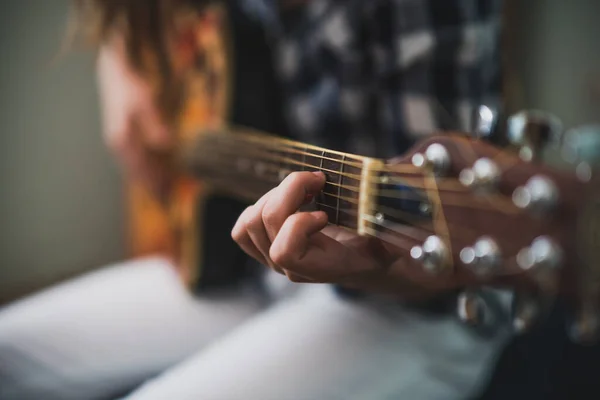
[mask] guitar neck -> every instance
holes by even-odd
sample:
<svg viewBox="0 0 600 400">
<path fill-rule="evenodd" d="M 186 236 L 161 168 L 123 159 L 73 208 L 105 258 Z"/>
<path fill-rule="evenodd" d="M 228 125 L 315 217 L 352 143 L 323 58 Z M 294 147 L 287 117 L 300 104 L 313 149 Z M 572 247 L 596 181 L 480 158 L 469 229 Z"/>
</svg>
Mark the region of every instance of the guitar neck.
<svg viewBox="0 0 600 400">
<path fill-rule="evenodd" d="M 230 132 L 211 132 L 202 135 L 186 148 L 185 160 L 186 168 L 195 176 L 209 183 L 217 189 L 244 200 L 255 201 L 276 186 L 292 172 L 299 171 L 322 171 L 326 176 L 326 184 L 315 200 L 316 207 L 328 214 L 330 223 L 352 229 L 360 232 L 364 227 L 362 221 L 363 215 L 368 212 L 373 191 L 369 175 L 374 169 L 364 167 L 380 161 L 359 156 L 330 150 L 293 141 L 253 132 L 234 133 Z"/>
</svg>

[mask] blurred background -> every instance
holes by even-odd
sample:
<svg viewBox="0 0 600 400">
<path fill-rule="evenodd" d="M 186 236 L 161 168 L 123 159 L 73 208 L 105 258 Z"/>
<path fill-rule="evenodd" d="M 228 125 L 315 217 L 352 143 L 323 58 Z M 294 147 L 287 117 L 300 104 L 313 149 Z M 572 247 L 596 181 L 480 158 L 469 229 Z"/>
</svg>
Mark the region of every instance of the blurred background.
<svg viewBox="0 0 600 400">
<path fill-rule="evenodd" d="M 118 170 L 101 140 L 98 105 L 92 53 L 76 50 L 57 60 L 68 15 L 69 0 L 2 0 L 0 7 L 0 302 L 5 302 L 57 281 L 123 258 L 125 254 L 124 205 Z M 589 93 L 592 86 L 592 71 L 600 71 L 600 52 L 593 52 L 600 33 L 600 2 L 593 0 L 566 1 L 562 0 L 524 0 L 514 11 L 518 23 L 510 27 L 515 57 L 512 73 L 517 88 L 514 103 L 517 107 L 535 107 L 553 112 L 563 119 L 566 127 L 592 120 L 594 115 Z"/>
<path fill-rule="evenodd" d="M 128 257 L 124 187 L 118 167 L 102 140 L 98 95 L 96 86 L 93 53 L 80 49 L 74 49 L 59 57 L 68 19 L 69 0 L 0 0 L 0 306 L 55 283 Z M 583 123 L 598 123 L 600 104 L 600 1 L 596 0 L 513 0 L 514 6 L 510 11 L 512 23 L 508 26 L 511 63 L 507 68 L 512 111 L 532 107 L 557 114 L 567 129 Z"/>
<path fill-rule="evenodd" d="M 0 302 L 4 302 L 56 281 L 122 258 L 125 250 L 122 193 L 118 170 L 102 141 L 93 57 L 90 52 L 75 50 L 56 60 L 62 43 L 68 16 L 69 0 L 5 0 L 0 3 Z"/>
</svg>

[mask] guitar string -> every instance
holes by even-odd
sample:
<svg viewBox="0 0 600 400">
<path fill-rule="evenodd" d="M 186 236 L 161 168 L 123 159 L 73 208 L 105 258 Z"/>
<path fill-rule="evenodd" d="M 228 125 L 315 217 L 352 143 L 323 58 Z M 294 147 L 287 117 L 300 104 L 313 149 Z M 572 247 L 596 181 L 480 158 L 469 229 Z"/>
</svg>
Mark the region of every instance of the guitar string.
<svg viewBox="0 0 600 400">
<path fill-rule="evenodd" d="M 436 180 L 433 176 L 426 180 L 430 186 L 427 190 L 430 199 L 434 205 L 433 210 L 433 218 L 434 230 L 439 237 L 440 235 L 445 242 L 450 254 L 452 254 L 452 242 L 450 238 L 450 234 L 448 221 L 446 220 Z M 450 263 L 453 265 L 452 257 L 450 255 Z"/>
<path fill-rule="evenodd" d="M 371 215 L 366 215 L 361 218 L 368 218 L 370 223 L 371 222 L 383 228 L 394 231 L 398 234 L 409 238 L 417 242 L 423 242 L 427 235 L 432 233 L 432 230 L 421 226 L 407 225 L 406 226 L 400 225 L 396 228 L 393 228 L 382 223 L 378 221 L 376 217 Z M 419 230 L 423 231 L 423 237 L 418 237 L 414 235 L 404 232 L 399 231 L 398 228 L 411 228 L 415 230 Z M 353 210 L 349 209 L 340 209 L 339 211 L 344 213 L 349 214 L 358 218 L 359 216 L 357 212 Z M 334 208 L 333 206 L 321 203 L 316 202 L 315 205 Z M 356 231 L 356 228 L 351 228 L 355 231 Z"/>
<path fill-rule="evenodd" d="M 367 227 L 366 229 L 366 233 L 376 238 L 384 241 L 396 247 L 408 252 L 415 243 L 413 243 L 409 246 L 404 246 L 396 239 L 408 239 L 421 244 L 425 238 L 399 229 L 406 228 L 402 226 L 398 227 L 387 226 L 384 222 L 379 221 L 372 215 L 368 214 L 361 217 L 374 225 L 392 233 L 386 235 L 384 231 Z M 503 270 L 495 274 L 496 277 L 506 277 L 526 274 L 526 271 L 518 270 L 511 270 L 507 271 Z M 411 226 L 407 227 L 418 231 L 422 231 L 422 236 L 428 235 L 428 230 L 418 226 Z M 513 260 L 515 256 L 513 256 L 508 259 Z"/>
<path fill-rule="evenodd" d="M 373 214 L 366 214 L 361 216 L 376 227 L 375 229 L 366 227 L 366 233 L 372 236 L 384 241 L 398 248 L 402 248 L 408 251 L 408 247 L 402 245 L 401 240 L 409 239 L 415 242 L 414 244 L 422 243 L 424 239 L 432 230 L 420 225 L 414 225 L 390 224 L 384 221 L 379 221 Z M 521 274 L 525 271 L 516 270 L 514 271 L 500 271 L 495 276 L 512 276 Z M 358 213 L 356 209 L 341 209 L 338 211 L 358 218 Z M 327 204 L 316 202 L 316 205 L 332 208 L 334 207 Z M 344 227 L 356 232 L 356 227 L 347 225 Z M 419 233 L 411 233 L 406 231 L 410 229 Z M 461 227 L 456 226 L 452 228 L 454 230 Z M 255 193 L 248 197 L 256 197 Z M 385 231 L 391 232 L 391 234 L 386 234 Z M 396 240 L 386 238 L 389 236 Z"/>
<path fill-rule="evenodd" d="M 443 205 L 450 207 L 466 207 L 474 209 L 478 209 L 488 211 L 499 211 L 497 207 L 494 207 L 484 202 L 491 200 L 485 196 L 492 196 L 489 193 L 484 196 L 477 196 L 470 199 L 472 203 L 466 204 L 460 197 L 461 193 L 449 193 L 445 195 L 454 197 L 444 197 Z M 409 193 L 398 193 L 392 190 L 383 189 L 377 192 L 378 197 L 386 199 L 408 200 L 423 201 L 424 197 Z M 360 190 L 358 186 L 354 187 L 333 182 L 327 181 L 325 185 L 329 185 L 335 187 L 339 187 L 359 194 Z M 508 214 L 512 214 L 521 211 L 515 207 L 511 208 L 512 203 L 506 205 L 506 209 L 501 212 Z M 280 167 L 270 164 L 260 166 L 266 170 L 281 171 Z M 280 179 L 273 179 L 268 181 L 275 185 L 281 181 Z M 267 180 L 264 175 L 259 177 L 252 175 L 254 177 L 263 180 Z M 501 199 L 495 199 L 497 202 Z"/>
<path fill-rule="evenodd" d="M 461 203 L 458 198 L 454 198 L 454 201 L 444 199 L 444 204 L 448 205 L 499 211 L 508 214 L 513 214 L 521 212 L 514 204 L 498 194 L 484 194 L 486 195 L 473 196 L 468 204 Z M 415 189 L 427 189 L 424 183 L 416 182 L 414 178 L 401 178 L 391 177 L 386 180 L 379 178 L 371 180 L 371 183 L 376 183 L 383 184 L 390 183 L 405 184 Z M 310 164 L 300 162 L 291 158 L 279 157 L 272 157 L 272 160 L 277 161 L 285 160 L 288 165 L 292 165 L 318 169 L 318 168 Z M 341 174 L 337 171 L 325 168 L 319 170 L 335 175 L 345 176 L 358 181 L 358 174 Z M 380 197 L 400 199 L 412 199 L 407 194 L 399 195 L 391 195 L 389 190 L 383 190 L 384 194 Z M 465 193 L 467 189 L 461 186 L 461 190 L 438 189 L 444 193 L 452 192 L 456 196 L 463 194 L 471 196 L 471 192 Z M 269 168 L 279 170 L 283 168 L 268 164 L 263 164 L 260 168 Z M 359 186 L 353 187 L 347 185 L 343 185 L 345 189 L 359 192 Z M 338 185 L 332 182 L 326 182 L 333 186 Z M 481 204 L 484 200 L 486 204 Z M 488 203 L 497 203 L 495 204 L 487 204 Z M 458 181 L 454 181 L 459 185 Z"/>
<path fill-rule="evenodd" d="M 370 214 L 364 214 L 361 218 L 366 219 L 375 226 L 376 230 L 367 226 L 366 233 L 381 240 L 385 241 L 398 248 L 405 249 L 406 252 L 411 248 L 400 243 L 404 239 L 408 239 L 421 244 L 425 236 L 433 230 L 419 225 L 414 225 L 391 224 L 380 221 L 374 216 Z M 524 271 L 516 270 L 500 271 L 495 276 L 505 277 L 525 274 Z M 339 212 L 350 214 L 358 218 L 358 211 L 350 209 L 340 209 Z M 421 235 L 406 232 L 407 228 L 421 233 Z M 330 205 L 322 203 L 317 203 L 318 206 L 334 207 Z M 356 227 L 347 227 L 350 229 L 356 232 Z M 392 234 L 386 234 L 381 229 L 391 232 Z M 396 240 L 387 239 L 387 236 L 392 237 Z M 452 230 L 457 230 L 458 226 L 452 228 Z M 255 193 L 252 197 L 256 197 Z"/>
<path fill-rule="evenodd" d="M 422 219 L 416 217 L 408 212 L 388 207 L 378 205 L 375 209 L 376 212 L 380 212 L 385 218 L 396 218 L 404 221 L 414 226 L 418 226 L 431 232 L 435 232 L 435 229 L 422 226 Z M 359 204 L 358 200 L 353 198 L 323 191 L 320 193 L 328 197 L 345 201 L 350 204 L 357 205 Z M 475 236 L 472 230 L 457 224 L 451 223 L 453 231 L 460 231 L 473 237 Z M 321 203 L 319 203 L 320 205 L 332 208 L 332 209 L 339 208 L 332 205 Z M 274 180 L 269 181 L 270 186 L 275 186 L 278 181 Z M 340 211 L 348 213 L 347 209 Z M 226 177 L 223 181 L 226 182 Z"/>
<path fill-rule="evenodd" d="M 395 240 L 387 238 L 387 236 L 391 236 L 395 239 L 397 237 L 393 235 L 398 235 L 402 238 L 406 238 L 413 239 L 419 241 L 419 239 L 415 239 L 404 232 L 400 232 L 394 229 L 388 227 L 384 227 L 394 234 L 386 235 L 381 231 L 367 227 L 366 232 L 370 235 L 386 242 L 396 247 L 408 252 L 410 248 L 405 246 L 399 245 L 399 243 Z M 511 277 L 521 275 L 526 275 L 527 271 L 515 269 L 510 271 L 503 270 L 495 273 L 495 277 Z M 382 225 L 372 215 L 366 215 L 362 218 L 367 218 L 369 222 L 373 223 L 375 225 Z M 515 260 L 516 254 L 506 259 L 512 262 Z"/>
<path fill-rule="evenodd" d="M 346 162 L 347 165 L 360 167 L 365 157 L 329 150 L 318 147 L 263 134 L 245 135 L 220 134 L 211 136 L 213 138 L 221 140 L 226 137 L 232 141 L 236 139 L 241 139 L 250 142 L 257 142 L 278 151 L 287 151 L 281 148 L 285 145 L 292 147 L 307 149 L 305 151 L 295 150 L 295 152 L 304 155 L 303 159 L 305 160 L 307 155 L 317 158 L 324 156 L 325 153 L 336 154 L 340 155 L 344 158 L 353 158 L 360 161 L 359 163 L 353 162 Z M 512 203 L 503 198 L 496 196 L 485 198 L 486 202 L 490 204 L 490 207 L 502 212 L 512 214 L 520 212 Z M 516 157 L 508 152 L 499 151 L 493 158 L 502 164 L 499 157 L 512 157 L 506 164 L 503 169 L 512 167 L 519 161 Z M 454 180 L 450 182 L 441 181 L 438 177 L 438 188 L 444 186 L 443 191 L 447 190 L 448 183 L 454 184 L 453 189 L 459 191 L 466 191 L 467 189 Z M 402 168 L 398 165 L 392 166 L 386 165 L 381 171 L 393 173 L 400 173 Z M 472 144 L 467 138 L 458 136 L 457 139 L 464 141 L 473 156 L 476 157 Z M 408 183 L 399 181 L 397 177 L 392 176 L 384 178 L 388 181 L 391 179 L 393 183 Z M 326 156 L 326 159 L 340 163 L 345 161 Z M 316 151 L 320 151 L 322 155 L 315 154 L 307 152 L 308 148 Z M 421 184 L 412 182 L 412 187 L 424 189 Z M 407 166 L 402 166 L 413 171 L 419 167 Z M 418 170 L 412 174 L 423 175 L 423 170 Z M 464 146 L 457 149 L 464 155 Z M 337 171 L 330 171 L 330 173 L 337 173 Z M 238 145 L 241 140 L 237 140 Z M 402 179 L 406 182 L 406 177 Z"/>
<path fill-rule="evenodd" d="M 363 162 L 367 157 L 352 155 L 348 153 L 343 153 L 312 146 L 307 147 L 321 154 L 309 152 L 301 148 L 308 145 L 300 144 L 293 144 L 286 148 L 276 142 L 268 142 L 258 141 L 262 146 L 262 150 L 267 150 L 297 154 L 333 161 L 345 165 L 352 166 L 358 168 L 362 168 Z M 393 166 L 394 172 L 405 173 L 420 174 L 421 168 L 410 164 L 398 165 Z M 246 138 L 226 138 L 216 136 L 210 139 L 227 144 L 233 144 L 233 146 L 242 146 L 243 142 L 252 142 Z M 337 154 L 342 158 L 339 159 L 324 155 L 324 153 Z M 389 171 L 389 167 L 379 169 L 375 167 L 374 171 L 377 172 Z M 350 161 L 341 159 L 351 157 L 358 161 Z"/>
<path fill-rule="evenodd" d="M 401 174 L 403 173 L 403 167 L 409 167 L 411 171 L 418 170 L 415 172 L 411 172 L 412 174 L 423 175 L 423 171 L 417 167 L 396 165 L 387 165 L 381 169 L 375 169 L 376 172 L 385 172 Z M 298 154 L 307 155 L 318 159 L 322 158 L 336 162 L 341 164 L 353 166 L 357 168 L 361 168 L 363 163 L 348 162 L 344 162 L 343 159 L 339 159 L 297 150 L 293 150 L 294 153 Z M 453 189 L 457 191 L 467 191 L 468 189 L 463 186 L 454 179 L 450 179 L 446 182 L 444 178 L 438 178 L 438 185 L 448 186 L 448 184 L 454 184 Z M 507 152 L 498 151 L 494 158 L 499 158 L 499 156 L 511 157 L 508 164 L 503 167 L 505 168 L 510 168 L 519 161 L 514 156 Z M 465 138 L 459 138 L 459 140 L 464 140 L 467 146 L 472 153 L 475 154 L 471 143 Z M 290 150 L 283 149 L 279 147 L 271 145 L 270 147 L 276 151 L 285 152 L 285 151 L 290 152 Z M 393 176 L 388 176 L 380 179 L 391 179 L 397 183 L 397 179 Z M 272 157 L 270 158 L 277 160 L 277 156 L 273 157 L 272 153 L 267 153 Z M 464 153 L 463 147 L 459 147 L 459 152 Z M 326 150 L 321 150 L 322 154 L 329 152 Z M 283 159 L 283 161 L 289 161 L 289 159 Z M 337 173 L 337 171 L 331 171 L 331 173 Z M 345 158 L 343 154 L 341 158 Z M 357 177 L 349 177 L 355 179 Z M 463 155 L 464 158 L 468 158 Z M 280 156 L 279 160 L 282 160 Z M 306 157 L 303 158 L 305 161 Z M 237 144 L 239 145 L 239 140 Z"/>
<path fill-rule="evenodd" d="M 397 224 L 395 228 L 388 224 L 386 225 L 379 223 L 375 217 L 367 215 L 366 218 L 370 218 L 377 222 L 374 224 L 389 230 L 392 230 L 402 237 L 406 237 L 417 242 L 422 242 L 428 234 L 433 232 L 431 228 L 424 227 L 420 225 L 408 225 Z M 257 193 L 251 190 L 244 190 L 244 188 L 236 187 L 233 189 L 229 186 L 228 186 L 226 181 L 221 181 L 226 186 L 222 188 L 229 192 L 234 193 L 239 196 L 249 198 L 256 198 Z M 351 226 L 349 223 L 340 225 L 349 229 L 356 233 L 357 229 L 359 214 L 357 209 L 342 208 L 338 211 L 356 218 L 352 221 L 355 225 Z M 419 236 L 398 230 L 401 229 L 405 230 L 409 229 L 423 232 L 422 236 Z M 335 208 L 334 206 L 316 201 L 315 202 L 316 206 L 330 208 Z"/>
<path fill-rule="evenodd" d="M 261 161 L 265 160 L 283 162 L 289 165 L 292 165 L 318 169 L 317 166 L 291 158 L 283 156 L 274 155 L 270 153 L 257 153 L 255 150 L 253 156 L 261 156 L 257 161 Z M 420 189 L 426 188 L 412 177 L 406 178 L 399 178 L 391 175 L 389 176 L 372 178 L 368 183 L 395 183 L 416 182 L 410 186 Z M 451 178 L 438 178 L 440 185 L 449 186 L 444 188 L 445 191 L 467 192 L 471 192 L 466 188 L 455 179 Z M 344 173 L 327 168 L 321 168 L 322 171 L 337 175 L 341 175 L 347 178 L 359 181 L 363 178 L 360 174 Z M 240 154 L 240 152 L 234 152 L 233 148 L 229 153 L 221 152 L 221 156 L 227 157 L 229 154 L 234 156 Z M 212 154 L 205 154 L 205 158 L 218 156 L 214 153 Z M 423 171 L 419 171 L 419 176 L 424 176 Z M 384 170 L 391 173 L 396 171 L 386 169 Z M 249 155 L 247 151 L 241 154 Z M 200 164 L 204 161 L 201 157 Z M 320 157 L 314 156 L 318 159 Z"/>
<path fill-rule="evenodd" d="M 302 143 L 286 140 L 281 141 L 281 138 L 269 136 L 258 137 L 251 135 L 250 136 L 230 134 L 217 134 L 210 137 L 222 141 L 226 138 L 231 139 L 226 142 L 238 144 L 242 142 L 247 142 L 258 143 L 268 149 L 279 151 L 283 151 L 306 155 L 318 158 L 322 158 L 333 161 L 360 168 L 365 157 L 352 154 L 329 150 L 316 146 L 307 145 Z M 499 150 L 493 157 L 494 161 L 500 164 L 504 164 L 503 158 L 509 158 L 506 162 L 505 168 L 509 168 L 513 165 L 519 162 L 518 156 L 508 151 Z M 408 172 L 416 174 L 420 174 L 421 168 L 410 164 L 406 165 L 402 165 L 386 166 L 381 169 L 373 169 L 377 172 L 389 171 L 393 168 L 395 172 Z M 458 146 L 457 148 L 465 160 L 471 158 L 473 163 L 478 157 L 473 148 L 473 143 L 466 137 L 457 135 L 455 139 L 463 142 L 473 157 L 465 157 L 465 146 Z M 337 154 L 343 158 L 353 158 L 359 162 L 353 162 L 308 152 L 308 148 L 321 153 Z"/>
<path fill-rule="evenodd" d="M 487 207 L 479 207 L 486 209 L 495 209 L 502 212 L 511 214 L 518 213 L 520 210 L 515 207 L 511 202 L 507 202 L 505 198 L 498 198 L 498 194 L 493 197 L 484 198 L 485 202 L 492 203 L 489 208 Z M 321 155 L 309 153 L 310 152 L 296 150 L 295 152 L 303 155 L 303 156 L 309 155 L 316 158 L 321 158 L 321 163 L 322 165 L 323 158 L 340 163 L 344 163 L 344 159 L 347 153 L 337 153 L 342 154 L 342 160 L 335 159 L 331 157 L 323 156 L 327 151 L 317 147 L 312 147 L 316 149 L 321 149 L 322 154 Z M 288 164 L 297 164 L 299 163 L 295 160 L 284 157 L 279 157 L 269 154 L 270 158 L 280 161 L 287 161 Z M 418 188 L 424 188 L 421 184 L 412 182 L 411 186 Z M 359 167 L 361 163 L 346 162 L 346 164 Z M 339 171 L 329 170 L 325 171 L 332 174 L 336 174 L 340 175 Z M 463 191 L 467 189 L 460 185 L 454 189 Z M 399 183 L 408 183 L 408 179 L 404 178 L 399 181 Z M 464 137 L 465 142 L 468 144 L 469 149 L 473 152 L 471 145 Z M 302 165 L 314 168 L 314 166 L 306 163 L 299 164 Z M 393 182 L 398 182 L 398 179 L 395 177 L 391 177 Z M 356 176 L 349 176 L 346 173 L 346 176 L 351 178 L 356 178 Z M 280 149 L 278 149 L 275 145 L 275 149 L 279 151 L 285 151 Z M 297 143 L 293 143 L 294 146 L 301 146 Z M 218 139 L 222 139 L 224 135 L 221 135 Z M 444 185 L 445 183 L 447 187 L 447 182 L 440 182 Z M 306 145 L 305 148 L 309 148 L 312 146 Z M 360 159 L 360 156 L 355 156 L 356 159 Z M 389 171 L 389 167 L 387 167 L 386 171 Z M 336 152 L 328 151 L 331 153 L 335 153 Z M 505 154 L 506 153 L 498 152 L 501 154 Z M 351 188 L 345 187 L 349 190 Z M 302 158 L 306 160 L 306 157 Z M 389 177 L 387 179 L 389 182 Z M 260 141 L 263 145 L 262 141 Z M 458 149 L 462 149 L 462 147 Z M 444 203 L 448 203 L 447 201 Z"/>
<path fill-rule="evenodd" d="M 410 248 L 400 245 L 396 240 L 393 240 L 385 237 L 390 236 L 396 239 L 394 235 L 398 235 L 402 238 L 407 238 L 412 239 L 418 242 L 423 240 L 420 238 L 416 238 L 413 236 L 392 227 L 386 226 L 371 215 L 366 215 L 362 216 L 374 225 L 381 226 L 394 234 L 390 235 L 381 235 L 385 232 L 367 227 L 366 231 L 370 235 L 375 237 L 399 248 L 403 248 L 406 252 L 410 250 Z M 521 275 L 526 275 L 528 271 L 517 269 L 507 271 L 503 270 L 495 273 L 495 277 L 511 277 Z M 515 254 L 507 258 L 507 261 L 515 262 L 516 256 Z M 421 227 L 411 226 L 412 228 L 424 230 Z"/>
<path fill-rule="evenodd" d="M 394 225 L 405 228 L 410 227 L 410 228 L 419 229 L 429 233 L 437 233 L 434 227 L 425 226 L 419 222 L 416 223 L 409 221 L 415 217 L 405 212 L 399 212 L 399 210 L 390 210 L 390 212 L 385 214 L 386 215 L 406 220 L 409 225 L 404 225 L 400 223 L 388 222 L 385 218 L 381 221 L 375 216 L 366 215 L 373 220 L 371 222 L 393 231 L 396 229 L 391 225 Z M 454 232 L 462 232 L 462 236 L 467 235 L 471 237 L 476 237 L 477 235 L 475 231 L 466 227 L 450 223 Z M 358 213 L 351 209 L 342 209 L 339 211 L 358 217 Z M 323 206 L 330 208 L 336 208 L 333 206 L 317 202 L 316 205 Z M 426 238 L 413 238 L 416 240 L 422 241 Z"/>
</svg>

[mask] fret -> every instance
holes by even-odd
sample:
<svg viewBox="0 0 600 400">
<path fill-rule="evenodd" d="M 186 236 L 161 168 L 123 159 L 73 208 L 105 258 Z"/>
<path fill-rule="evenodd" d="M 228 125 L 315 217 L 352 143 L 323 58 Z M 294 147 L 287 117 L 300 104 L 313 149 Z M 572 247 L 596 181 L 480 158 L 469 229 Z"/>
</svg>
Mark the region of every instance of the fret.
<svg viewBox="0 0 600 400">
<path fill-rule="evenodd" d="M 304 158 L 304 162 L 305 166 L 303 170 L 312 172 L 319 171 L 323 169 L 322 158 L 321 153 L 322 155 L 322 150 L 315 150 L 308 148 Z"/>
<path fill-rule="evenodd" d="M 321 157 L 319 165 L 319 170 L 322 171 L 323 171 L 323 162 L 325 158 L 325 150 L 322 150 L 321 155 Z"/>
<path fill-rule="evenodd" d="M 342 191 L 341 192 L 343 181 L 343 173 L 344 167 L 345 155 L 342 155 L 342 158 L 340 164 L 340 171 L 338 185 L 338 195 L 336 207 L 336 225 L 340 225 L 339 224 L 340 200 Z"/>
<path fill-rule="evenodd" d="M 305 146 L 304 149 L 304 151 L 302 155 L 301 166 L 301 171 L 303 171 L 305 170 L 306 162 L 306 156 L 308 153 L 308 146 Z"/>
<path fill-rule="evenodd" d="M 358 229 L 358 206 L 362 158 L 309 145 L 301 144 L 291 145 L 284 141 L 271 140 L 237 139 L 223 135 L 216 137 L 204 137 L 203 146 L 198 148 L 198 156 L 196 165 L 198 174 L 211 176 L 213 181 L 218 181 L 220 186 L 230 190 L 242 190 L 248 193 L 265 193 L 284 179 L 287 174 L 294 171 L 321 171 L 326 175 L 326 181 L 324 187 L 314 200 L 318 209 L 325 211 L 331 224 L 342 226 L 352 229 Z"/>
<path fill-rule="evenodd" d="M 340 197 L 353 199 L 352 203 L 340 199 L 340 212 L 346 208 L 350 208 L 352 213 L 341 212 L 339 215 L 339 224 L 355 230 L 358 226 L 358 205 L 360 190 L 360 181 L 347 176 L 350 175 L 361 175 L 362 167 L 360 162 L 356 165 L 349 165 L 346 163 L 347 157 L 343 155 L 340 170 L 340 176 L 339 181 L 340 185 L 338 189 Z"/>
<path fill-rule="evenodd" d="M 350 187 L 342 187 L 347 184 L 344 181 L 344 173 L 353 166 L 348 166 L 344 155 L 325 150 L 320 152 L 319 168 L 323 171 L 326 177 L 326 182 L 319 197 L 316 199 L 321 209 L 327 213 L 330 223 L 353 228 L 356 224 L 356 216 L 358 193 L 358 183 L 351 180 Z M 351 173 L 359 172 L 359 169 L 353 168 L 358 171 L 351 171 Z"/>
</svg>

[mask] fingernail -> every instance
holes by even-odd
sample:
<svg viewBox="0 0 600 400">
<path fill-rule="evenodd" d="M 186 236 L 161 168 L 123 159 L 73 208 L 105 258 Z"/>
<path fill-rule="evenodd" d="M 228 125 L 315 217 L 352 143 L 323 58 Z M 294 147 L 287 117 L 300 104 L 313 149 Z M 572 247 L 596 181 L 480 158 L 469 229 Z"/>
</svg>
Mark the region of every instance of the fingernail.
<svg viewBox="0 0 600 400">
<path fill-rule="evenodd" d="M 327 218 L 327 214 L 323 211 L 313 211 L 309 213 L 312 214 L 310 215 L 317 219 L 321 219 L 325 218 L 325 219 Z"/>
<path fill-rule="evenodd" d="M 309 193 L 307 194 L 306 194 L 305 198 L 305 202 L 311 202 L 313 200 L 314 196 L 313 194 Z"/>
<path fill-rule="evenodd" d="M 311 172 L 316 176 L 322 178 L 326 177 L 325 176 L 325 174 L 321 171 L 313 171 L 315 172 Z"/>
</svg>

